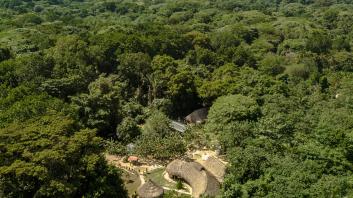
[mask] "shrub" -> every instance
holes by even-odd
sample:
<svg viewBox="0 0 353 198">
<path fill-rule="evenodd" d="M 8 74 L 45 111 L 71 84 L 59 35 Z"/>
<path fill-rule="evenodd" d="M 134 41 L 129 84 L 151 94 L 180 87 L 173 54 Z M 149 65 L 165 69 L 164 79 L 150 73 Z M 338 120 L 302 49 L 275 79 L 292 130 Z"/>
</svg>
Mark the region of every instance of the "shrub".
<svg viewBox="0 0 353 198">
<path fill-rule="evenodd" d="M 177 180 L 176 186 L 176 190 L 177 188 L 178 190 L 183 189 L 183 184 L 181 180 Z"/>
<path fill-rule="evenodd" d="M 124 143 L 128 143 L 132 141 L 138 136 L 141 134 L 140 128 L 135 121 L 135 120 L 129 117 L 125 118 L 124 118 L 122 122 L 118 125 L 116 132 L 116 134 L 119 140 L 120 140 Z"/>
<path fill-rule="evenodd" d="M 105 141 L 104 145 L 106 150 L 109 154 L 116 155 L 126 155 L 127 153 L 126 146 L 125 146 L 118 142 L 116 142 L 112 140 L 108 140 L 106 141 Z"/>
<path fill-rule="evenodd" d="M 158 160 L 164 160 L 169 159 L 180 156 L 185 153 L 186 149 L 186 146 L 183 140 L 179 135 L 175 134 L 169 135 L 165 137 L 163 137 L 157 134 L 145 134 L 147 135 L 142 135 L 140 139 L 137 141 L 135 150 L 137 154 L 147 157 L 151 157 Z"/>
<path fill-rule="evenodd" d="M 286 73 L 293 76 L 298 77 L 305 79 L 309 78 L 310 74 L 310 70 L 309 69 L 306 65 L 302 64 L 295 64 L 288 66 L 286 69 L 285 73 Z"/>
</svg>

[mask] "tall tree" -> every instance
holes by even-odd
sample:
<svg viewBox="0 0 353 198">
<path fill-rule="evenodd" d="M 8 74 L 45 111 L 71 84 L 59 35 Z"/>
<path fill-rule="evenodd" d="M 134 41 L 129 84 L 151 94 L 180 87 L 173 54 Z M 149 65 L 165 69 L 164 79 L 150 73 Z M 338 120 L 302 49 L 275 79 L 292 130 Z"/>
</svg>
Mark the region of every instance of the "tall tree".
<svg viewBox="0 0 353 198">
<path fill-rule="evenodd" d="M 5 128 L 0 129 L 1 146 L 4 152 L 1 152 L 0 169 L 0 194 L 5 197 L 94 197 L 127 197 L 119 173 L 116 169 L 109 167 L 101 154 L 100 139 L 96 137 L 94 130 L 85 129 L 77 131 L 73 120 L 64 116 L 56 115 L 49 115 L 29 120 L 20 124 L 12 124 Z"/>
<path fill-rule="evenodd" d="M 98 129 L 98 134 L 102 136 L 115 136 L 115 131 L 118 124 L 121 120 L 121 105 L 126 95 L 124 92 L 125 85 L 122 83 L 117 75 L 108 75 L 110 76 L 101 75 L 98 79 L 90 84 L 88 88 L 90 93 L 86 94 L 81 94 L 77 96 L 71 98 L 73 106 L 76 109 L 78 118 L 77 118 L 83 126 Z"/>
</svg>

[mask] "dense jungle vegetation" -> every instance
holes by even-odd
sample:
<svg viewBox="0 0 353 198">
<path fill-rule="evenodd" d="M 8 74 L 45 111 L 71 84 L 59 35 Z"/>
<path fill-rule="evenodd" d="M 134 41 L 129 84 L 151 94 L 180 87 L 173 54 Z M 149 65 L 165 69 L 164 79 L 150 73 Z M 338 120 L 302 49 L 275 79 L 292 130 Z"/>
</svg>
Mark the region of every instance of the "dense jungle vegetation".
<svg viewBox="0 0 353 198">
<path fill-rule="evenodd" d="M 125 145 L 135 142 L 137 154 L 160 160 L 165 160 L 180 156 L 189 148 L 199 146 L 220 147 L 230 164 L 220 197 L 353 197 L 353 52 L 353 2 L 348 0 L 0 0 L 0 197 L 127 197 L 119 171 L 107 164 L 102 153 L 106 150 L 113 153 L 126 153 Z M 169 119 L 181 118 L 201 107 L 210 107 L 208 119 L 205 124 L 193 127 L 184 134 L 177 133 L 168 128 Z"/>
</svg>

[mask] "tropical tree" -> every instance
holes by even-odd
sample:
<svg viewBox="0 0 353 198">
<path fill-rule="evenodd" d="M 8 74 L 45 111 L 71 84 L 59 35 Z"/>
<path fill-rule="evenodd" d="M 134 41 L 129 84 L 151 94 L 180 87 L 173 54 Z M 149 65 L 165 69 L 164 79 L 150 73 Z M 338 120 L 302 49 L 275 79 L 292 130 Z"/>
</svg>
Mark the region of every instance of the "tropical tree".
<svg viewBox="0 0 353 198">
<path fill-rule="evenodd" d="M 58 115 L 49 115 L 44 117 L 35 118 L 19 124 L 12 124 L 4 128 L 0 129 L 0 137 L 4 151 L 6 151 L 1 153 L 0 179 L 1 177 L 0 190 L 3 197 L 64 197 L 87 196 L 104 197 L 108 196 L 113 197 L 127 197 L 122 182 L 119 178 L 120 174 L 118 170 L 107 165 L 104 159 L 100 154 L 101 150 L 99 146 L 101 139 L 96 137 L 94 130 L 84 129 L 77 131 L 73 120 L 67 117 Z"/>
</svg>

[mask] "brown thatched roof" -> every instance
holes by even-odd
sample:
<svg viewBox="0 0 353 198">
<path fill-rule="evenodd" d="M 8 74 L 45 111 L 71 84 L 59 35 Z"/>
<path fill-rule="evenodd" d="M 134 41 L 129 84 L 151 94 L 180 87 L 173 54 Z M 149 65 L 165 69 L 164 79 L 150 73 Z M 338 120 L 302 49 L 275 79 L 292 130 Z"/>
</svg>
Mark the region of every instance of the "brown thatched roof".
<svg viewBox="0 0 353 198">
<path fill-rule="evenodd" d="M 207 186 L 205 191 L 204 194 L 209 196 L 214 197 L 217 195 L 218 195 L 220 188 L 220 184 L 216 178 L 212 175 L 210 173 L 206 172 L 207 176 Z"/>
<path fill-rule="evenodd" d="M 189 123 L 200 123 L 207 119 L 208 113 L 208 108 L 203 108 L 196 110 L 187 116 L 186 115 L 185 120 Z"/>
<path fill-rule="evenodd" d="M 140 198 L 159 198 L 163 196 L 164 191 L 162 187 L 158 185 L 154 182 L 151 180 L 149 180 L 137 189 L 139 190 L 137 191 Z"/>
<path fill-rule="evenodd" d="M 218 159 L 212 156 L 209 156 L 207 159 L 207 160 L 201 162 L 201 164 L 205 169 L 206 170 L 212 174 L 219 182 L 223 182 L 224 177 L 226 170 L 226 165 L 223 163 Z"/>
<path fill-rule="evenodd" d="M 199 197 L 204 194 L 213 196 L 217 194 L 219 189 L 220 189 L 220 186 L 218 182 L 213 176 L 206 172 L 200 164 L 196 162 L 186 162 L 179 160 L 175 160 L 172 162 L 167 166 L 166 170 L 170 177 L 175 177 L 183 179 L 186 182 L 190 185 L 192 189 L 192 193 L 193 197 Z"/>
</svg>

